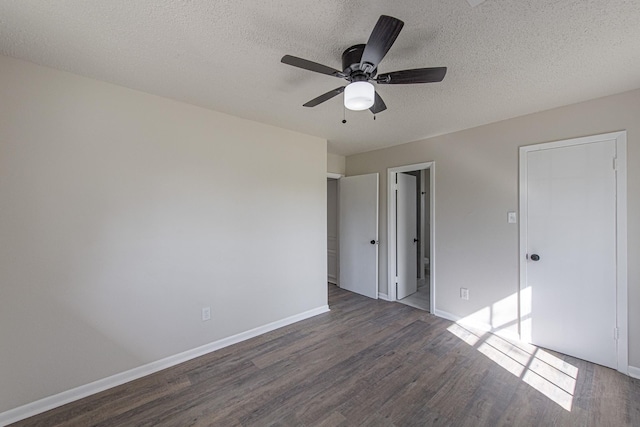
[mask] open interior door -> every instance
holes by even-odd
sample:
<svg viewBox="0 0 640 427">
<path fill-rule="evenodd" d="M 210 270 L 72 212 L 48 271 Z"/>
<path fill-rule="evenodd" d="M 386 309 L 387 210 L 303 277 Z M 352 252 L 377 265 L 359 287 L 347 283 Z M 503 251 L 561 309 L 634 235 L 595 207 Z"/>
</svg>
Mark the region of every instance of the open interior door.
<svg viewBox="0 0 640 427">
<path fill-rule="evenodd" d="M 417 233 L 417 205 L 416 194 L 417 180 L 414 175 L 402 173 L 396 173 L 396 180 L 397 185 L 396 196 L 396 207 L 397 211 L 396 218 L 397 223 L 396 238 L 397 240 L 396 245 L 397 257 L 396 261 L 397 271 L 397 282 L 396 299 L 402 299 L 416 292 L 417 292 L 417 275 L 416 271 L 418 238 Z"/>
<path fill-rule="evenodd" d="M 339 184 L 339 199 L 340 257 L 339 280 L 341 288 L 372 298 L 378 299 L 378 195 L 379 175 L 371 174 L 341 178 Z"/>
</svg>

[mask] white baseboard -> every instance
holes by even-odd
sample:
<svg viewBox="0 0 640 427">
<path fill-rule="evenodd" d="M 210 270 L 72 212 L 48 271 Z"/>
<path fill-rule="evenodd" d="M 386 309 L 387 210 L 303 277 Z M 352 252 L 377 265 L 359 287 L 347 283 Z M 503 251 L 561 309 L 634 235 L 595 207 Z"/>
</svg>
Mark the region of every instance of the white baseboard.
<svg viewBox="0 0 640 427">
<path fill-rule="evenodd" d="M 196 348 L 113 375 L 39 400 L 4 412 L 0 414 L 0 426 L 5 426 L 66 404 L 123 384 L 190 360 L 223 348 L 249 339 L 294 323 L 304 320 L 329 311 L 329 307 L 326 305 L 270 323 Z"/>
<path fill-rule="evenodd" d="M 638 379 L 640 379 L 640 369 L 639 367 L 629 366 L 628 369 L 628 375 L 631 377 Z"/>
<path fill-rule="evenodd" d="M 439 317 L 455 322 L 461 319 L 459 318 L 461 317 L 452 314 L 445 311 L 440 310 L 436 308 L 437 309 L 434 309 L 432 314 Z"/>
<path fill-rule="evenodd" d="M 378 294 L 378 298 L 386 301 L 390 301 L 390 300 L 387 294 L 379 292 Z"/>
</svg>

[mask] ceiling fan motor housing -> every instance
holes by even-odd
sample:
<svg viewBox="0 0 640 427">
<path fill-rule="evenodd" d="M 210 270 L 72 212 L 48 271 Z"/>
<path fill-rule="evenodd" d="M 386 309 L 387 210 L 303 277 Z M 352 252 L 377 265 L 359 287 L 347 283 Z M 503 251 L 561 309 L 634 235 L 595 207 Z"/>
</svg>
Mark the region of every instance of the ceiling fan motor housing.
<svg viewBox="0 0 640 427">
<path fill-rule="evenodd" d="M 366 44 L 359 44 L 350 47 L 345 50 L 342 55 L 342 65 L 343 73 L 347 76 L 347 80 L 354 82 L 357 81 L 366 81 L 373 77 L 377 73 L 377 69 L 375 69 L 370 73 L 366 73 L 360 69 L 361 60 Z"/>
</svg>

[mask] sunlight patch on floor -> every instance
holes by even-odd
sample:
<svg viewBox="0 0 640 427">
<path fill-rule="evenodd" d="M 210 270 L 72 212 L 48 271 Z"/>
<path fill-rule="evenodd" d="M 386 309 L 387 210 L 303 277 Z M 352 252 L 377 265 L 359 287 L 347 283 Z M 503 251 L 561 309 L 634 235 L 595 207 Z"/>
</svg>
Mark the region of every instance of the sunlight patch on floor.
<svg viewBox="0 0 640 427">
<path fill-rule="evenodd" d="M 491 360 L 541 393 L 567 411 L 571 411 L 578 372 L 578 368 L 535 346 L 514 340 L 508 340 L 486 331 L 477 330 L 469 326 L 456 323 L 449 327 L 448 331 L 479 351 Z"/>
<path fill-rule="evenodd" d="M 481 328 L 485 331 L 492 331 L 501 335 L 509 334 L 515 336 L 518 334 L 518 324 L 517 326 L 518 313 L 517 309 L 518 305 L 518 293 L 507 296 L 502 299 L 484 307 L 464 317 L 458 323 L 466 325 L 473 325 Z"/>
</svg>

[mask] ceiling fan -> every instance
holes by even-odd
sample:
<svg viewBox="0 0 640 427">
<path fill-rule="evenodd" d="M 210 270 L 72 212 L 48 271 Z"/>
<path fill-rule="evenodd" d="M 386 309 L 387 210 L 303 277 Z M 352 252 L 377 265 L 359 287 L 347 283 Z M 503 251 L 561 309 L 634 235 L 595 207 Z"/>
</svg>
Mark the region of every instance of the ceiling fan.
<svg viewBox="0 0 640 427">
<path fill-rule="evenodd" d="M 346 108 L 357 111 L 368 109 L 375 114 L 384 111 L 387 107 L 370 82 L 372 81 L 378 84 L 409 84 L 439 82 L 443 80 L 447 71 L 447 67 L 424 68 L 412 69 L 380 74 L 376 76 L 379 64 L 394 43 L 404 25 L 403 21 L 393 17 L 382 15 L 378 20 L 366 44 L 360 44 L 352 46 L 345 50 L 342 55 L 342 71 L 317 63 L 290 55 L 283 56 L 281 62 L 289 65 L 327 75 L 345 79 L 349 82 L 346 86 L 339 87 L 317 97 L 304 104 L 305 107 L 314 107 L 344 92 L 344 104 Z"/>
</svg>

